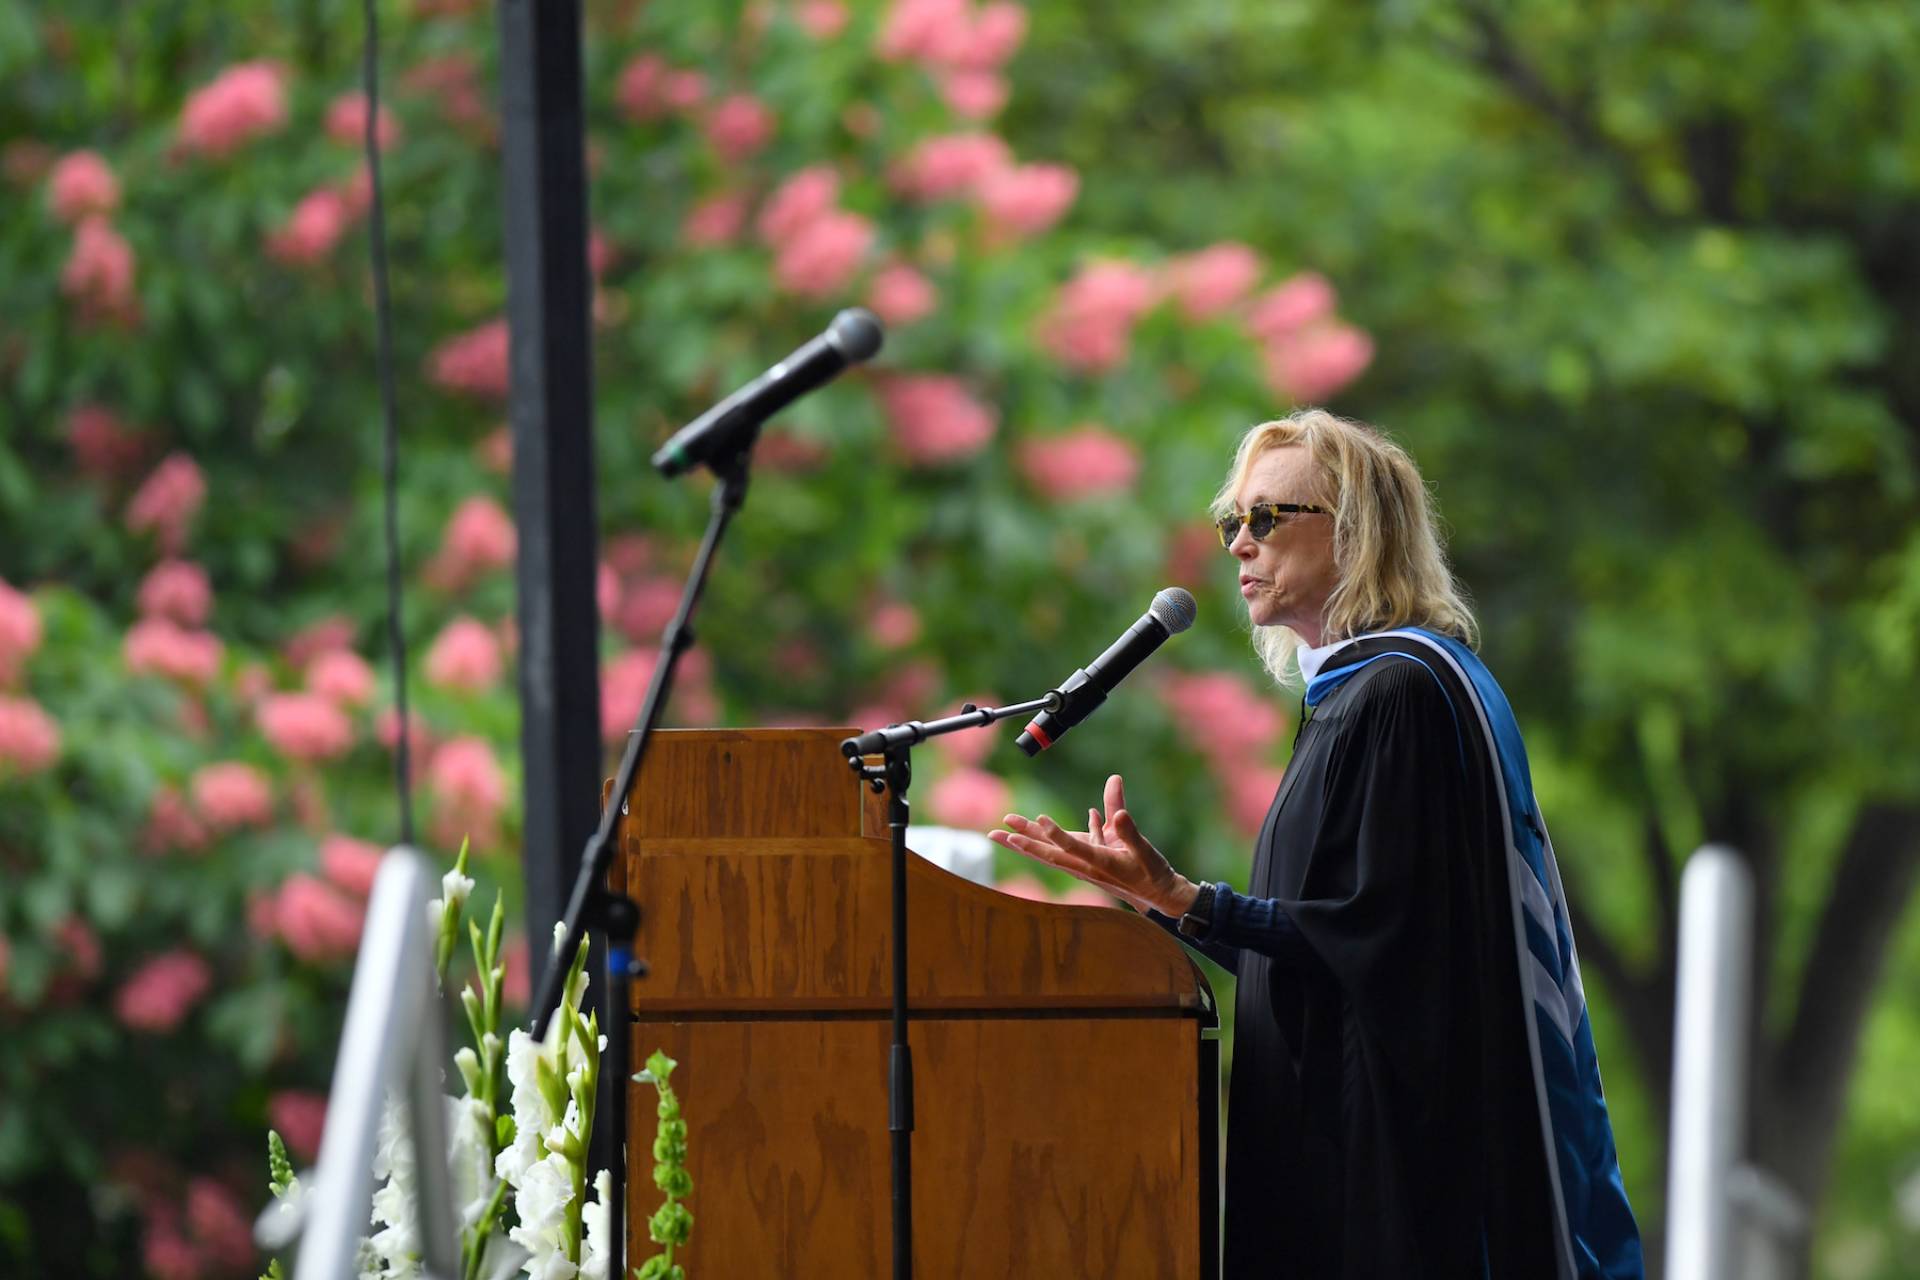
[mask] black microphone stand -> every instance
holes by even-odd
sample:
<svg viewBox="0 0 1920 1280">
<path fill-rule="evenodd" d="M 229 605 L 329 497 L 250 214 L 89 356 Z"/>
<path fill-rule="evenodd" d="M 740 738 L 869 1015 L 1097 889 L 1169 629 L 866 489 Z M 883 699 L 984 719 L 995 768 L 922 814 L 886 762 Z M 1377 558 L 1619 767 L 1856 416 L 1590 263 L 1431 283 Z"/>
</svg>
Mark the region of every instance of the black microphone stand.
<svg viewBox="0 0 1920 1280">
<path fill-rule="evenodd" d="M 1064 703 L 1059 691 L 1051 691 L 1042 698 L 1002 708 L 979 708 L 967 703 L 960 714 L 930 722 L 912 721 L 844 739 L 840 746 L 854 772 L 877 792 L 889 792 L 888 818 L 891 835 L 892 921 L 892 1038 L 888 1066 L 894 1280 L 909 1280 L 912 1274 L 911 1173 L 911 1134 L 914 1127 L 912 1066 L 907 1034 L 907 973 L 906 832 L 910 819 L 906 794 L 911 781 L 911 746 L 929 738 L 1044 710 L 1058 713 Z M 877 755 L 880 763 L 870 763 L 868 758 Z"/>
<path fill-rule="evenodd" d="M 630 979 L 647 974 L 647 963 L 632 958 L 631 947 L 641 912 L 628 897 L 605 890 L 605 878 L 620 818 L 625 815 L 628 795 L 669 692 L 679 660 L 695 641 L 691 621 L 703 591 L 715 553 L 729 523 L 744 502 L 752 448 L 758 437 L 758 427 L 744 435 L 735 451 L 709 460 L 718 481 L 712 495 L 709 521 L 675 615 L 663 636 L 662 652 L 594 834 L 590 835 L 562 922 L 563 930 L 534 1003 L 533 1038 L 543 1040 L 559 1001 L 572 952 L 583 927 L 599 927 L 605 935 L 607 972 L 600 1005 L 602 1027 L 609 1039 L 605 1066 L 616 1083 L 609 1147 L 611 1193 L 607 1206 L 610 1244 L 615 1253 L 607 1274 L 627 1275 L 624 1227 L 627 1119 L 625 1093 L 630 1081 Z"/>
</svg>

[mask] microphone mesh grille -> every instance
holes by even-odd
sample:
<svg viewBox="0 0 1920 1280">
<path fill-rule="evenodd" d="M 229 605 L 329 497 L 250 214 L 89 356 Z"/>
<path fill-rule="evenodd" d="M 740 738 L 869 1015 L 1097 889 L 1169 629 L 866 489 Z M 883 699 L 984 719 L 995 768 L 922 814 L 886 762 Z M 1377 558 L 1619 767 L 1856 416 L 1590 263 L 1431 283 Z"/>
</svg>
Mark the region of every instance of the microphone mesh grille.
<svg viewBox="0 0 1920 1280">
<path fill-rule="evenodd" d="M 1164 588 L 1155 595 L 1148 612 L 1166 628 L 1169 634 L 1176 634 L 1189 628 L 1197 617 L 1197 606 L 1193 596 L 1186 590 L 1176 587 Z"/>
</svg>

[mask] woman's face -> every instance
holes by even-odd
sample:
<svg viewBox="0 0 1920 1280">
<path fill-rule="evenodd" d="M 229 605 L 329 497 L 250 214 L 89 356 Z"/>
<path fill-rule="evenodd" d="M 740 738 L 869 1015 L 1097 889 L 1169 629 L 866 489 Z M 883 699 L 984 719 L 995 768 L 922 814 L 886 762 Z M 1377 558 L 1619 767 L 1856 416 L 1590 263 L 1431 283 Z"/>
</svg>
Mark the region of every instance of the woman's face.
<svg viewBox="0 0 1920 1280">
<path fill-rule="evenodd" d="M 1310 645 L 1322 645 L 1325 604 L 1338 582 L 1333 551 L 1333 517 L 1325 514 L 1284 513 L 1264 539 L 1256 541 L 1244 523 L 1228 548 L 1239 564 L 1239 584 L 1254 626 L 1288 626 Z M 1259 502 L 1326 504 L 1317 487 L 1311 457 L 1302 445 L 1274 447 L 1255 459 L 1235 494 L 1236 511 L 1243 512 Z"/>
</svg>

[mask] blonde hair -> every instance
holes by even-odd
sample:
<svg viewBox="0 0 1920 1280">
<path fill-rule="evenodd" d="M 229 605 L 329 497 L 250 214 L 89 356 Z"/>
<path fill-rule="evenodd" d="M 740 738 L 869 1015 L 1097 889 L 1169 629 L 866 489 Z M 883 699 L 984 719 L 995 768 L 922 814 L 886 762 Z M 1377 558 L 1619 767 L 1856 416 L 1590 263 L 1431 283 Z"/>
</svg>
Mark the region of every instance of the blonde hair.
<svg viewBox="0 0 1920 1280">
<path fill-rule="evenodd" d="M 1234 513 L 1236 496 L 1254 462 L 1274 449 L 1298 444 L 1307 450 L 1317 474 L 1313 499 L 1334 509 L 1333 553 L 1339 581 L 1326 602 L 1322 643 L 1395 627 L 1420 626 L 1477 647 L 1479 632 L 1466 593 L 1447 563 L 1442 532 L 1427 487 L 1410 455 L 1377 428 L 1314 407 L 1253 427 L 1242 437 L 1226 480 L 1211 505 L 1216 518 Z M 1297 652 L 1303 641 L 1289 627 L 1253 627 L 1253 645 L 1267 671 L 1281 683 L 1298 684 Z"/>
</svg>

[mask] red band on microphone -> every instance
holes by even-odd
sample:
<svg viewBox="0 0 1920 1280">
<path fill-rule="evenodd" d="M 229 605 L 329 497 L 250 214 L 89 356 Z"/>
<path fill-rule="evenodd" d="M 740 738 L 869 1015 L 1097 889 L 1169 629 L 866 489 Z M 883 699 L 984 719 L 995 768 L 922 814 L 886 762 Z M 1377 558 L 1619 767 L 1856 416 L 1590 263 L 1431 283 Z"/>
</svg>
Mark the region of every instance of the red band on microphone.
<svg viewBox="0 0 1920 1280">
<path fill-rule="evenodd" d="M 1041 744 L 1042 749 L 1050 748 L 1053 744 L 1053 740 L 1040 725 L 1038 719 L 1027 726 L 1026 732 Z"/>
</svg>

